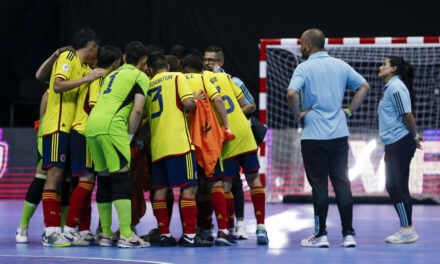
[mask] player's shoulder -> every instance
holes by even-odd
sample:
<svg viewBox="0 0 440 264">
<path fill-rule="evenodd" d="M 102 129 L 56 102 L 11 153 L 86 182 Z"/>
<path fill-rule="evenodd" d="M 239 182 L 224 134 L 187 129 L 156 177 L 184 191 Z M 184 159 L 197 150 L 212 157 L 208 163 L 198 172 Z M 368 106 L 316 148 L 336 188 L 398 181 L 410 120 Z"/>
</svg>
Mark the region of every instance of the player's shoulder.
<svg viewBox="0 0 440 264">
<path fill-rule="evenodd" d="M 64 59 L 68 61 L 75 61 L 73 60 L 78 59 L 77 55 L 75 51 L 66 51 L 62 53 L 61 53 L 59 57 L 59 59 Z"/>
</svg>

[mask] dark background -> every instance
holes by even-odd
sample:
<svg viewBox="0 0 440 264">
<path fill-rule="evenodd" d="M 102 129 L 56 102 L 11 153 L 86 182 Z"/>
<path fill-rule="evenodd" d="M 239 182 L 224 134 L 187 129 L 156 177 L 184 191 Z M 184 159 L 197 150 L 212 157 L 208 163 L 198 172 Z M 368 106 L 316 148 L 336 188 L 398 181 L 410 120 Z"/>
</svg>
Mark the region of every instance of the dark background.
<svg viewBox="0 0 440 264">
<path fill-rule="evenodd" d="M 14 126 L 31 126 L 33 121 L 38 118 L 38 103 L 45 88 L 45 84 L 39 84 L 34 77 L 39 65 L 59 47 L 68 44 L 74 32 L 83 27 L 89 27 L 96 31 L 103 44 L 117 45 L 122 48 L 131 40 L 139 40 L 147 44 L 158 44 L 167 50 L 177 43 L 202 50 L 210 44 L 216 44 L 223 47 L 226 53 L 225 68 L 228 73 L 242 78 L 257 101 L 258 106 L 259 79 L 258 72 L 259 53 L 258 46 L 259 38 L 298 38 L 305 29 L 315 27 L 322 29 L 327 37 L 419 36 L 440 36 L 440 1 L 435 0 L 413 1 L 387 1 L 311 0 L 307 1 L 269 0 L 225 0 L 221 1 L 205 0 L 117 0 L 89 0 L 63 0 L 2 0 L 2 6 L 0 10 L 0 76 L 1 80 L 0 115 L 0 127 L 9 126 L 11 104 L 15 105 L 15 119 Z"/>
</svg>

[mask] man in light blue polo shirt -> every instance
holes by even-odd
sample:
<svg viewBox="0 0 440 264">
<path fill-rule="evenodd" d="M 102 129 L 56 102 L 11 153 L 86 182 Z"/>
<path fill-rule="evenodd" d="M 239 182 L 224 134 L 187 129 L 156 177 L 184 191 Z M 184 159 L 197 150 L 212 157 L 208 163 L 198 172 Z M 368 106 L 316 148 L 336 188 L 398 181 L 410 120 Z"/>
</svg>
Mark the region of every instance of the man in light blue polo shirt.
<svg viewBox="0 0 440 264">
<path fill-rule="evenodd" d="M 354 238 L 355 233 L 352 224 L 353 201 L 348 176 L 348 138 L 349 134 L 346 117 L 351 116 L 351 112 L 357 109 L 365 97 L 370 88 L 366 80 L 344 61 L 331 57 L 324 50 L 325 38 L 323 32 L 318 29 L 309 29 L 302 34 L 301 41 L 301 53 L 306 60 L 295 69 L 287 92 L 288 105 L 293 114 L 296 122 L 304 118 L 304 127 L 301 138 L 301 149 L 307 178 L 312 188 L 315 222 L 315 232 L 310 238 L 301 240 L 301 245 L 305 247 L 328 247 L 329 243 L 327 238 L 326 223 L 328 208 L 328 175 L 335 189 L 342 225 L 342 231 L 344 238 L 342 243 L 343 247 L 356 247 L 356 242 Z M 353 99 L 348 108 L 342 109 L 342 103 L 346 87 L 356 91 Z M 299 97 L 301 96 L 302 110 L 299 109 Z"/>
</svg>

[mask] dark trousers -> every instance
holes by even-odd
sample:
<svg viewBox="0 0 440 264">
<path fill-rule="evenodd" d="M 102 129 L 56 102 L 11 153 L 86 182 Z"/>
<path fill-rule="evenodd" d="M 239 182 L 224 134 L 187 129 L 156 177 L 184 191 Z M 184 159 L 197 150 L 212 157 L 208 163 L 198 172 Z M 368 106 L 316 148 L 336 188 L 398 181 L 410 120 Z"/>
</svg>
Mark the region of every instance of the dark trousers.
<svg viewBox="0 0 440 264">
<path fill-rule="evenodd" d="M 232 186 L 231 191 L 234 197 L 235 214 L 236 218 L 243 218 L 244 216 L 244 201 L 245 203 L 244 197 L 243 186 L 242 181 L 240 177 L 240 174 L 238 174 L 237 177 L 233 178 L 232 181 Z"/>
<path fill-rule="evenodd" d="M 412 225 L 412 204 L 408 186 L 409 178 L 410 163 L 416 149 L 416 142 L 409 134 L 408 135 L 394 143 L 385 146 L 385 159 L 386 185 L 386 189 L 391 199 L 400 218 L 401 226 L 405 226 Z"/>
<path fill-rule="evenodd" d="M 330 177 L 331 182 L 335 191 L 337 203 L 342 224 L 342 232 L 344 236 L 355 234 L 352 224 L 353 206 L 353 200 L 350 187 L 350 182 L 348 178 L 348 140 L 346 137 L 329 140 L 301 140 L 301 149 L 307 178 L 312 188 L 312 192 L 315 218 L 315 236 L 327 235 L 326 226 L 326 221 L 329 203 L 328 194 L 328 177 Z"/>
</svg>

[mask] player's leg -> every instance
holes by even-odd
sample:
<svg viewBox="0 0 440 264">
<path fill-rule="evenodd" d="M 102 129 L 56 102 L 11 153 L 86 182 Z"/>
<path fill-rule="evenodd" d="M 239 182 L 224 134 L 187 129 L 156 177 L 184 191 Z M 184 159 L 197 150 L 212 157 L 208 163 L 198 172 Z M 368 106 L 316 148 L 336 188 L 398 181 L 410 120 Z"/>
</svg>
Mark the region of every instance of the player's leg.
<svg viewBox="0 0 440 264">
<path fill-rule="evenodd" d="M 235 221 L 234 217 L 235 211 L 235 206 L 234 197 L 232 193 L 232 183 L 233 179 L 239 175 L 239 164 L 236 158 L 231 158 L 229 159 L 223 160 L 223 169 L 224 167 L 223 176 L 224 174 L 223 181 L 223 186 L 225 194 L 226 201 L 227 215 L 228 226 L 229 230 L 235 229 Z"/>
<path fill-rule="evenodd" d="M 385 146 L 385 157 L 386 179 L 386 189 L 395 208 L 400 220 L 400 229 L 394 234 L 388 237 L 384 240 L 388 243 L 392 243 L 396 244 L 401 243 L 412 243 L 418 240 L 419 237 L 412 225 L 412 203 L 408 185 L 410 164 L 416 149 L 416 143 L 409 135 L 392 144 Z"/>
<path fill-rule="evenodd" d="M 329 243 L 327 238 L 326 223 L 329 202 L 328 199 L 328 156 L 327 152 L 320 147 L 322 141 L 314 140 L 301 140 L 301 150 L 307 179 L 312 188 L 315 227 L 313 235 L 310 238 L 301 240 L 301 245 L 305 247 L 328 247 Z"/>
<path fill-rule="evenodd" d="M 54 134 L 45 136 L 43 138 L 43 168 L 48 168 L 47 179 L 44 185 L 42 197 L 45 227 L 45 231 L 42 238 L 43 245 L 56 247 L 69 246 L 72 244 L 62 235 L 61 228 L 61 187 L 66 160 L 68 145 L 68 134 L 63 132 L 59 132 Z"/>
<path fill-rule="evenodd" d="M 352 225 L 353 213 L 353 201 L 348 174 L 348 152 L 349 148 L 348 144 L 348 140 L 345 136 L 344 138 L 330 140 L 326 142 L 327 151 L 330 153 L 329 158 L 329 176 L 335 191 L 336 198 L 342 224 L 342 233 L 344 238 L 342 245 L 345 247 L 356 247 L 356 242 L 354 238 L 355 232 Z"/>
<path fill-rule="evenodd" d="M 237 159 L 245 174 L 246 180 L 251 190 L 251 195 L 254 211 L 255 217 L 257 221 L 257 228 L 256 232 L 257 236 L 257 245 L 267 245 L 269 241 L 264 223 L 265 219 L 265 189 L 263 185 L 259 176 L 259 163 L 258 159 L 257 152 L 251 152 L 253 153 L 248 153 L 241 156 L 237 157 Z"/>
<path fill-rule="evenodd" d="M 236 235 L 238 239 L 248 239 L 248 236 L 245 229 L 244 222 L 244 205 L 245 203 L 243 187 L 242 181 L 240 176 L 238 173 L 237 177 L 233 178 L 232 183 L 232 187 L 231 191 L 233 195 L 234 199 L 235 216 L 237 219 L 236 228 L 236 232 L 232 235 Z"/>
<path fill-rule="evenodd" d="M 130 150 L 128 137 L 122 136 L 114 136 L 106 135 L 107 140 L 104 144 L 103 152 L 105 157 L 106 163 L 109 170 L 112 187 L 112 202 L 115 207 L 118 216 L 120 232 L 120 236 L 118 242 L 118 247 L 124 248 L 143 247 L 148 247 L 150 244 L 139 238 L 131 229 L 131 188 L 131 179 L 129 174 L 130 154 Z"/>
<path fill-rule="evenodd" d="M 94 236 L 90 234 L 91 201 L 91 197 L 95 181 L 95 176 L 92 170 L 92 163 L 85 137 L 73 129 L 70 136 L 70 152 L 72 176 L 78 180 L 78 183 L 74 189 L 70 198 L 69 209 L 64 230 L 65 236 L 76 246 L 88 246 L 95 242 Z"/>
</svg>

